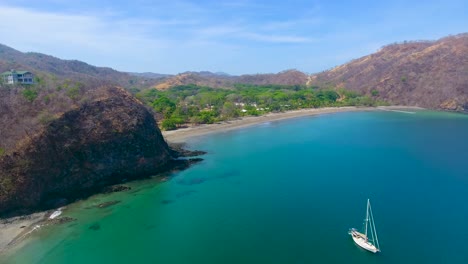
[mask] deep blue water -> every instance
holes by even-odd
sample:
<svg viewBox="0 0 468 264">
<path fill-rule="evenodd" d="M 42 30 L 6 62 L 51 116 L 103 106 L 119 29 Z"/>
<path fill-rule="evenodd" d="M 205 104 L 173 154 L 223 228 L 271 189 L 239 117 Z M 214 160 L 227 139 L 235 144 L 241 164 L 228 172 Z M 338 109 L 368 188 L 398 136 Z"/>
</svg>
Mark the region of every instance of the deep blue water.
<svg viewBox="0 0 468 264">
<path fill-rule="evenodd" d="M 196 138 L 189 143 L 191 148 L 209 151 L 203 162 L 189 169 L 172 175 L 169 181 L 162 183 L 150 180 L 131 183 L 134 191 L 109 195 L 98 195 L 70 206 L 65 214 L 78 219 L 75 223 L 63 226 L 46 228 L 35 234 L 30 242 L 3 259 L 8 263 L 255 263 L 468 263 L 468 117 L 464 115 L 424 111 L 413 114 L 390 112 L 357 112 L 323 115 L 262 124 L 253 127 Z M 347 233 L 350 227 L 362 228 L 367 198 L 371 200 L 382 252 L 378 254 L 369 253 L 357 247 Z M 117 199 L 123 202 L 106 209 L 88 208 L 98 203 Z M 97 231 L 88 228 L 96 222 L 100 227 Z"/>
</svg>

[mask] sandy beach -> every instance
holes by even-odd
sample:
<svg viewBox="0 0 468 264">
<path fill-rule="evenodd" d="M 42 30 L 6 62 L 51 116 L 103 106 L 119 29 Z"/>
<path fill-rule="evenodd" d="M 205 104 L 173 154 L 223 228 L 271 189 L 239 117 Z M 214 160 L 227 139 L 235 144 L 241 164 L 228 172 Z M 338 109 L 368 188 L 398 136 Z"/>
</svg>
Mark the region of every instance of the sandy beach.
<svg viewBox="0 0 468 264">
<path fill-rule="evenodd" d="M 189 139 L 189 138 L 206 135 L 212 133 L 242 128 L 262 123 L 294 118 L 308 116 L 341 112 L 362 111 L 391 111 L 401 109 L 423 109 L 418 107 L 404 106 L 387 106 L 383 107 L 333 107 L 310 109 L 304 109 L 284 112 L 276 113 L 270 113 L 265 115 L 244 117 L 239 119 L 222 122 L 221 123 L 200 125 L 171 131 L 163 131 L 163 134 L 166 140 L 170 143 L 182 143 Z"/>
<path fill-rule="evenodd" d="M 35 226 L 42 222 L 46 219 L 48 212 L 41 212 L 33 214 L 0 220 L 0 255 L 8 249 L 12 247 L 18 243 L 24 240 L 31 232 L 35 230 Z"/>
</svg>

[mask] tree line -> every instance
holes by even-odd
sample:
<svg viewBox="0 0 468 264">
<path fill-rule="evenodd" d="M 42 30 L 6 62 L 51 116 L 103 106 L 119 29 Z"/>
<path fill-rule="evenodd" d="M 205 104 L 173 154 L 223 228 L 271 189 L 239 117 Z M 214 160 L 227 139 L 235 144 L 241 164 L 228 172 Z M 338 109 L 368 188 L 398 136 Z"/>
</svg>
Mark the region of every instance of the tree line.
<svg viewBox="0 0 468 264">
<path fill-rule="evenodd" d="M 373 98 L 356 92 L 343 89 L 321 89 L 317 87 L 298 85 L 264 85 L 236 84 L 233 89 L 223 89 L 193 85 L 182 85 L 161 91 L 154 89 L 144 90 L 135 95 L 157 112 L 161 120 L 160 125 L 163 130 L 172 130 L 190 124 L 209 124 L 245 116 L 256 116 L 268 113 L 310 108 L 349 106 L 374 106 L 385 103 Z"/>
</svg>

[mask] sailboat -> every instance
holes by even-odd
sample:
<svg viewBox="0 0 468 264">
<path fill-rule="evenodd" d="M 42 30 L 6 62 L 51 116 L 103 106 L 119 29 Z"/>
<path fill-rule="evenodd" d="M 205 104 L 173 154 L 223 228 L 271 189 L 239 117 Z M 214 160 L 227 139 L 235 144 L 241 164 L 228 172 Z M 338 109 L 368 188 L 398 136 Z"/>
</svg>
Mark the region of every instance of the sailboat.
<svg viewBox="0 0 468 264">
<path fill-rule="evenodd" d="M 356 244 L 364 249 L 374 253 L 380 252 L 380 248 L 379 244 L 373 216 L 369 198 L 367 204 L 366 216 L 364 226 L 365 224 L 365 230 L 364 234 L 358 231 L 354 228 L 350 229 L 349 232 L 353 239 Z M 370 234 L 370 239 L 368 235 L 368 234 Z"/>
</svg>

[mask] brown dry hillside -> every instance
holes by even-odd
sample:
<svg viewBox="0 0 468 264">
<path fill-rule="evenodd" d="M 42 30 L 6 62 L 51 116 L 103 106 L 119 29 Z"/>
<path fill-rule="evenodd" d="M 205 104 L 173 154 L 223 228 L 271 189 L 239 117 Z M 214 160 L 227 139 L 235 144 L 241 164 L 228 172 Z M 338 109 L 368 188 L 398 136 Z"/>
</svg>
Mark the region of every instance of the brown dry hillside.
<svg viewBox="0 0 468 264">
<path fill-rule="evenodd" d="M 146 87 L 151 86 L 155 82 L 153 79 L 142 76 L 136 76 L 126 73 L 117 71 L 107 67 L 98 67 L 76 60 L 64 60 L 45 54 L 29 52 L 24 53 L 4 45 L 0 44 L 0 73 L 12 69 L 33 71 L 37 77 L 62 80 L 68 79 L 81 82 L 86 84 L 89 82 L 94 83 L 98 81 L 119 85 L 125 87 L 133 87 L 131 86 Z"/>
<path fill-rule="evenodd" d="M 273 74 L 265 74 L 245 75 L 237 76 L 223 75 L 206 72 L 192 72 L 182 73 L 163 80 L 154 87 L 157 89 L 162 90 L 181 85 L 195 84 L 201 86 L 207 86 L 217 88 L 230 88 L 234 86 L 234 84 L 243 84 L 266 85 L 270 84 L 289 85 L 305 85 L 308 77 L 305 73 L 295 70 L 288 70 Z"/>
<path fill-rule="evenodd" d="M 328 71 L 311 76 L 311 84 L 322 85 L 334 85 L 345 88 L 375 95 L 394 104 L 410 105 L 436 109 L 463 111 L 468 111 L 468 35 L 467 33 L 440 39 L 436 41 L 409 42 L 389 45 L 384 47 L 376 53 L 357 59 Z"/>
<path fill-rule="evenodd" d="M 163 90 L 168 89 L 175 86 L 193 84 L 201 86 L 207 86 L 216 88 L 227 87 L 232 86 L 234 77 L 224 75 L 208 74 L 201 72 L 200 73 L 196 72 L 184 72 L 186 73 L 181 73 L 162 80 L 157 84 L 154 87 L 159 90 Z"/>
<path fill-rule="evenodd" d="M 287 70 L 274 74 L 267 74 L 245 75 L 239 76 L 236 80 L 237 83 L 243 83 L 261 85 L 275 84 L 284 85 L 305 85 L 307 81 L 308 77 L 305 73 L 295 70 Z"/>
</svg>

